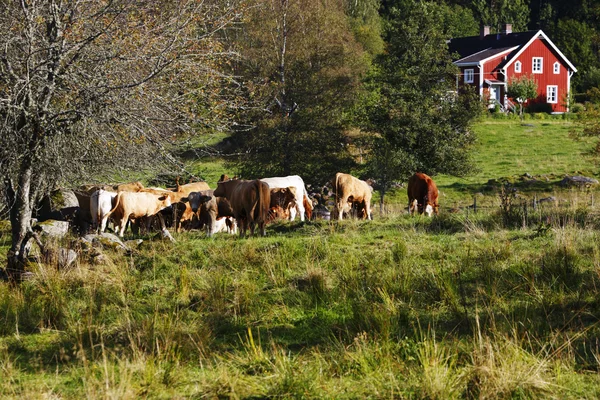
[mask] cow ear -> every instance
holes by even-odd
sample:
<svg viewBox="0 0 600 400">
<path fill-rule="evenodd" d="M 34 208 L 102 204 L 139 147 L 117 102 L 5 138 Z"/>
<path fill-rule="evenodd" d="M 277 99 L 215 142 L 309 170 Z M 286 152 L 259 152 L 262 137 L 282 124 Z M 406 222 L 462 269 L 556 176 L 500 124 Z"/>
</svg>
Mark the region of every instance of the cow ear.
<svg viewBox="0 0 600 400">
<path fill-rule="evenodd" d="M 180 202 L 188 202 L 189 200 L 189 198 L 188 197 L 184 197 L 180 199 Z"/>
</svg>

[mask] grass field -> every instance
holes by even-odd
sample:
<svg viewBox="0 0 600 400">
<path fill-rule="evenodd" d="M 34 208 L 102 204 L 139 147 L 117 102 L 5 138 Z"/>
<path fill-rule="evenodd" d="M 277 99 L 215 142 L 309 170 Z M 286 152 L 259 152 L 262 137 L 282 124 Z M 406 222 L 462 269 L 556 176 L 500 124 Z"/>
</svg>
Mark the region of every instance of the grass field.
<svg viewBox="0 0 600 400">
<path fill-rule="evenodd" d="M 70 238 L 62 245 L 81 250 L 77 266 L 64 271 L 51 262 L 31 263 L 32 279 L 17 285 L 0 283 L 0 398 L 378 398 L 477 399 L 600 398 L 599 300 L 600 272 L 600 212 L 590 204 L 588 190 L 566 190 L 554 184 L 566 173 L 596 170 L 580 154 L 591 144 L 573 142 L 566 137 L 569 127 L 563 123 L 531 121 L 533 128 L 510 121 L 484 121 L 476 126 L 480 138 L 476 154 L 482 171 L 468 178 L 438 177 L 446 201 L 465 206 L 478 191 L 491 206 L 477 213 L 443 208 L 440 216 L 432 219 L 395 213 L 372 221 L 281 222 L 269 225 L 266 238 L 241 239 L 221 233 L 209 240 L 201 232 L 174 233 L 176 244 L 145 238 L 140 248 L 128 254 L 109 249 L 93 250 Z M 521 196 L 529 198 L 535 193 L 551 193 L 568 201 L 548 204 L 526 211 L 516 202 L 500 210 L 498 193 L 484 189 L 489 179 L 513 178 Z M 10 241 L 7 225 L 0 225 L 0 262 Z M 526 172 L 535 177 L 548 176 L 541 184 L 526 184 L 518 178 Z M 206 167 L 216 175 L 216 163 Z"/>
</svg>

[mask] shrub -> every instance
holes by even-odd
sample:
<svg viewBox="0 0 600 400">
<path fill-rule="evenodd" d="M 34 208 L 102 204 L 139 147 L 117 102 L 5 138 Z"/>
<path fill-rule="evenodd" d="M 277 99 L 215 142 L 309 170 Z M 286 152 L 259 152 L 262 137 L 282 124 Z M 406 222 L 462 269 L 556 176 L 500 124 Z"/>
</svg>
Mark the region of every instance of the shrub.
<svg viewBox="0 0 600 400">
<path fill-rule="evenodd" d="M 585 106 L 581 103 L 574 103 L 571 107 L 570 111 L 573 113 L 578 113 L 585 110 Z"/>
</svg>

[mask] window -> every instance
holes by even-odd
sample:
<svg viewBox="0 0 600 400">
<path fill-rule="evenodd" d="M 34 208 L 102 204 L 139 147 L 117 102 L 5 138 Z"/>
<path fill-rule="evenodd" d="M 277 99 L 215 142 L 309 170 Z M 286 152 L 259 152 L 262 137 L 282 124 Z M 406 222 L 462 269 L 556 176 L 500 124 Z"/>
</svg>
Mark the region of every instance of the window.
<svg viewBox="0 0 600 400">
<path fill-rule="evenodd" d="M 521 67 L 522 65 L 520 61 L 516 61 L 514 65 L 514 72 L 516 73 L 520 73 L 521 71 Z"/>
<path fill-rule="evenodd" d="M 553 73 L 556 74 L 560 74 L 560 64 L 559 62 L 555 62 L 553 65 Z"/>
<path fill-rule="evenodd" d="M 535 73 L 542 73 L 543 71 L 543 58 L 541 57 L 533 57 L 532 60 L 532 72 Z"/>
<path fill-rule="evenodd" d="M 474 81 L 474 69 L 465 69 L 464 72 L 464 82 L 467 83 L 473 83 Z"/>
<path fill-rule="evenodd" d="M 558 94 L 557 96 L 558 89 L 558 86 L 554 85 L 548 85 L 547 88 L 547 103 L 557 103 Z"/>
</svg>

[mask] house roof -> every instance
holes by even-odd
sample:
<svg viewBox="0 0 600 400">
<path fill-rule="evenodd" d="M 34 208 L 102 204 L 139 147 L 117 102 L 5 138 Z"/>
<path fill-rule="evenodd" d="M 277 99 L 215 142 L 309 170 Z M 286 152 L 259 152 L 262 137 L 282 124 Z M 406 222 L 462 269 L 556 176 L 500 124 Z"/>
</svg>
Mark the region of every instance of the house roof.
<svg viewBox="0 0 600 400">
<path fill-rule="evenodd" d="M 539 37 L 545 40 L 548 44 L 573 71 L 578 71 L 573 65 L 541 30 L 536 31 L 516 32 L 508 34 L 492 34 L 486 35 L 483 39 L 478 36 L 474 36 L 451 39 L 448 44 L 449 52 L 458 54 L 458 58 L 455 64 L 459 65 L 472 64 L 476 64 L 490 58 L 500 55 L 505 52 L 508 53 L 506 59 L 498 65 L 498 69 L 504 68 L 512 63 L 529 45 L 534 40 Z"/>
</svg>

